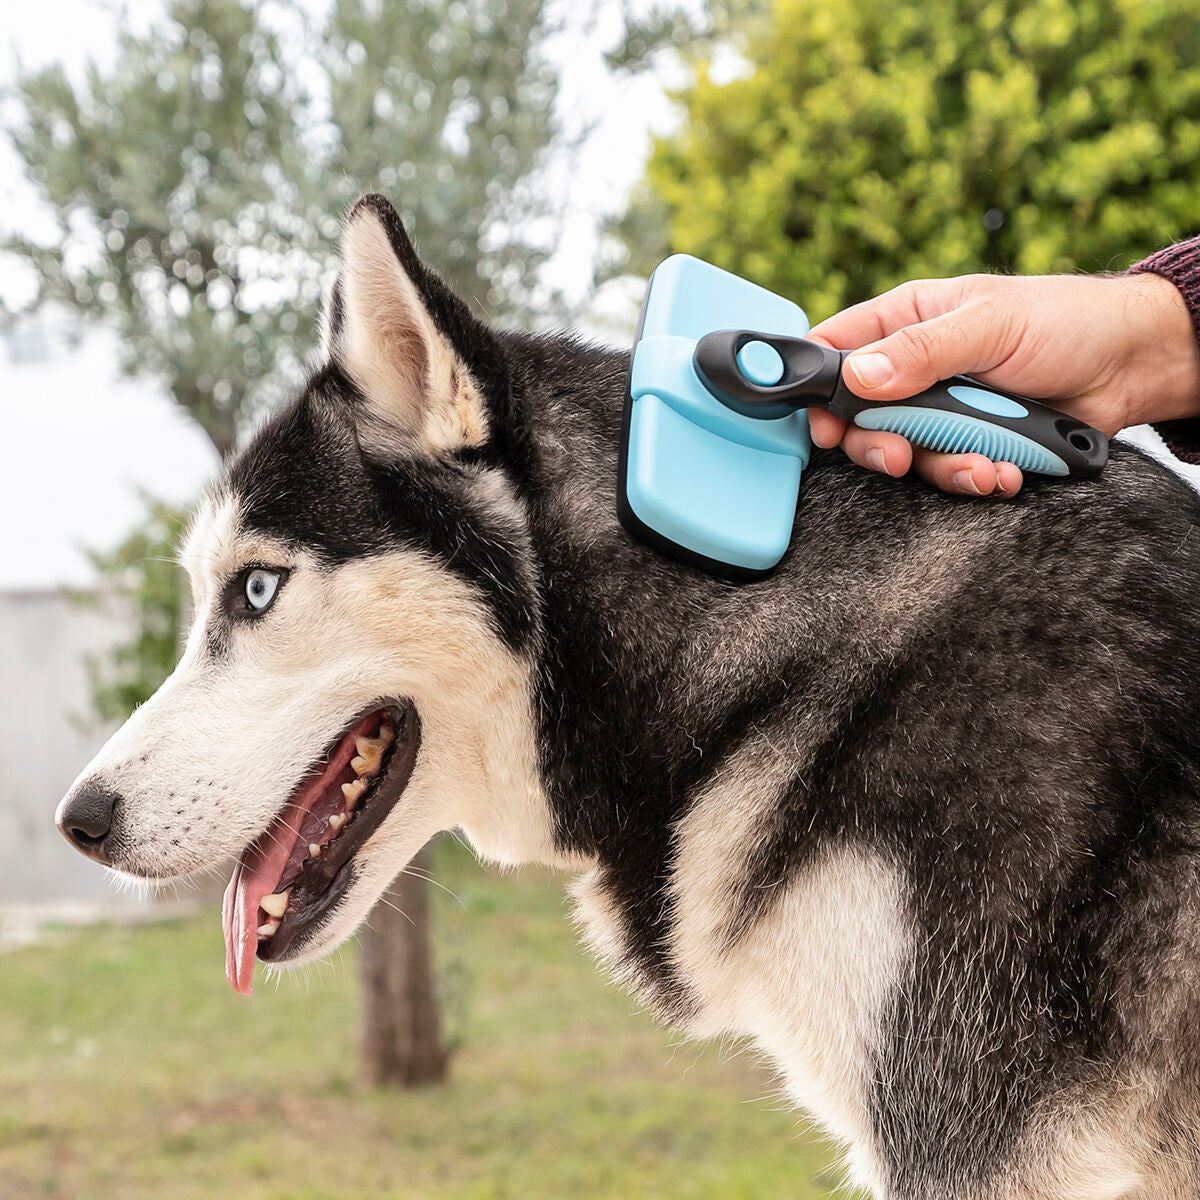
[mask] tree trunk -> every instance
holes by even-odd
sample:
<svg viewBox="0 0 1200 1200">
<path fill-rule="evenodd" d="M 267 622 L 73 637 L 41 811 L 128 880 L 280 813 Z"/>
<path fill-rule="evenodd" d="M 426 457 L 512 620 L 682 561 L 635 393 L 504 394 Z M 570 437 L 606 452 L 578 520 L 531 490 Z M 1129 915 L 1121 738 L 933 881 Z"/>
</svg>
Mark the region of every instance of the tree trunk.
<svg viewBox="0 0 1200 1200">
<path fill-rule="evenodd" d="M 429 889 L 421 875 L 429 871 L 431 859 L 428 845 L 412 862 L 413 871 L 402 873 L 378 902 L 360 936 L 360 974 L 362 998 L 361 1070 L 364 1080 L 371 1085 L 414 1087 L 440 1080 L 445 1074 L 448 1057 L 442 1043 L 431 951 Z"/>
</svg>

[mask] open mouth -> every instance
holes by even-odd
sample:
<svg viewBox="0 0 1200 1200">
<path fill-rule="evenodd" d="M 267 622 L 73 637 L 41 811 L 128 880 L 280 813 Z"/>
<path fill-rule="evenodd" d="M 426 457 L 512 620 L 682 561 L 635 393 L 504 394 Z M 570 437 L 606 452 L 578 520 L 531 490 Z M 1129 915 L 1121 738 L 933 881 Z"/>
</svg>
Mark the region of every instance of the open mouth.
<svg viewBox="0 0 1200 1200">
<path fill-rule="evenodd" d="M 393 808 L 411 777 L 420 741 L 420 724 L 413 704 L 408 702 L 377 707 L 355 720 L 316 763 L 269 827 L 241 854 L 224 896 L 223 913 L 227 977 L 237 993 L 251 995 L 255 954 L 265 962 L 286 960 L 292 945 L 334 909 L 352 880 L 353 857 Z"/>
</svg>

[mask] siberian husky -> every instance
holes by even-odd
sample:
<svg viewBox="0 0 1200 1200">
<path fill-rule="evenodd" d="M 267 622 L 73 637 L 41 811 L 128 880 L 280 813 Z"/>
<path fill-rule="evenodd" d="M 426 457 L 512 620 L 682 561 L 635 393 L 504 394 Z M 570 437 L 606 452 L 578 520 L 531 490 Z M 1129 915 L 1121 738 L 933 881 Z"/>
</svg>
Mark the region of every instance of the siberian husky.
<svg viewBox="0 0 1200 1200">
<path fill-rule="evenodd" d="M 418 259 L 392 206 L 372 194 L 347 218 L 341 275 L 325 320 L 323 363 L 298 396 L 252 437 L 198 512 L 185 551 L 197 615 L 178 669 L 87 766 L 58 810 L 60 827 L 82 851 L 128 876 L 169 880 L 237 855 L 223 913 L 230 980 L 248 992 L 255 962 L 309 962 L 346 940 L 405 863 L 438 831 L 461 828 L 484 859 L 574 869 L 579 921 L 597 955 L 664 1020 L 694 1036 L 745 1035 L 776 1061 L 792 1096 L 844 1145 L 852 1179 L 888 1200 L 1103 1200 L 1200 1196 L 1200 505 L 1185 485 L 1136 451 L 1117 446 L 1099 483 L 1028 483 L 1012 503 L 960 501 L 820 455 L 804 478 L 791 552 L 771 578 L 739 587 L 670 562 L 631 540 L 618 525 L 614 490 L 628 355 L 563 338 L 489 330 Z"/>
</svg>

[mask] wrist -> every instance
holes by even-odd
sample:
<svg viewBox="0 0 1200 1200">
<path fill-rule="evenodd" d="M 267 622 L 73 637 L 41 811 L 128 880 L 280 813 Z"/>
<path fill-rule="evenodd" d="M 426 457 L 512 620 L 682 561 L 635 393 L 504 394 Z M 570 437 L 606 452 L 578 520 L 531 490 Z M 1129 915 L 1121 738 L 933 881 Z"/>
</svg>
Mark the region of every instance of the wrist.
<svg viewBox="0 0 1200 1200">
<path fill-rule="evenodd" d="M 1126 309 L 1131 340 L 1126 372 L 1126 425 L 1184 419 L 1200 415 L 1200 342 L 1188 305 L 1178 287 L 1169 279 L 1148 270 L 1125 278 L 1121 284 L 1128 289 Z"/>
</svg>

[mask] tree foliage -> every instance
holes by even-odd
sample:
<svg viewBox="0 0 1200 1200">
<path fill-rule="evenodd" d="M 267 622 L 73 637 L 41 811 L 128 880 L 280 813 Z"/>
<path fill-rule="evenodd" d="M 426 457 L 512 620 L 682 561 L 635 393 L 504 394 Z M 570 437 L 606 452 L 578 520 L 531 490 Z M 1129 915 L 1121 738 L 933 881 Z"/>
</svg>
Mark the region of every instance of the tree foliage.
<svg viewBox="0 0 1200 1200">
<path fill-rule="evenodd" d="M 325 20 L 315 22 L 288 0 L 168 0 L 163 18 L 141 33 L 122 23 L 112 70 L 91 69 L 77 86 L 58 65 L 19 78 L 15 90 L 20 116 L 10 138 L 59 229 L 52 245 L 12 236 L 3 245 L 32 265 L 39 285 L 35 305 L 51 300 L 116 327 L 123 341 L 125 370 L 160 378 L 226 455 L 243 425 L 293 381 L 312 346 L 319 298 L 334 266 L 340 215 L 359 192 L 377 185 L 392 193 L 420 235 L 422 251 L 459 292 L 493 314 L 521 318 L 529 306 L 532 279 L 550 243 L 535 230 L 541 212 L 531 180 L 554 133 L 555 76 L 542 57 L 545 0 L 333 0 Z"/>
<path fill-rule="evenodd" d="M 79 601 L 90 606 L 105 605 L 128 617 L 132 638 L 118 643 L 104 658 L 91 657 L 86 661 L 95 716 L 104 723 L 121 721 L 154 693 L 173 668 L 177 659 L 180 631 L 185 625 L 186 589 L 174 555 L 187 520 L 181 510 L 147 499 L 148 518 L 114 550 L 90 556 L 103 585 L 99 592 L 82 594 Z"/>
<path fill-rule="evenodd" d="M 745 23 L 735 42 L 743 70 L 717 75 L 709 58 L 696 61 L 694 81 L 681 93 L 683 125 L 655 146 L 642 194 L 623 227 L 634 265 L 645 271 L 667 250 L 692 252 L 800 300 L 818 318 L 909 278 L 988 270 L 1027 272 L 1120 269 L 1150 250 L 1195 230 L 1200 173 L 1200 10 L 1189 0 L 971 0 L 774 0 L 767 15 Z"/>
</svg>

